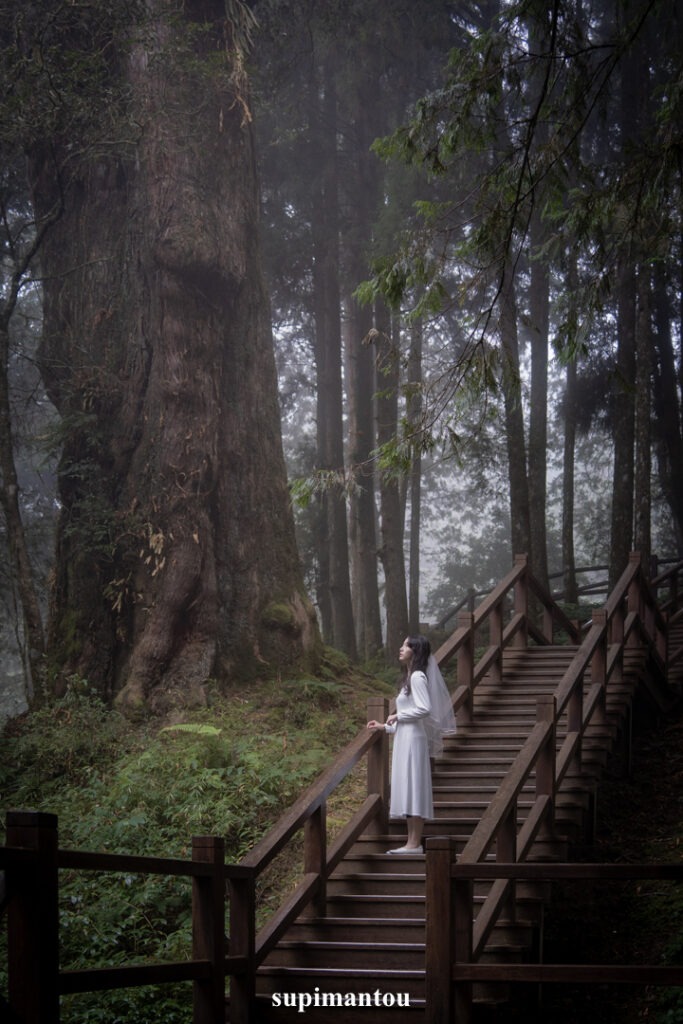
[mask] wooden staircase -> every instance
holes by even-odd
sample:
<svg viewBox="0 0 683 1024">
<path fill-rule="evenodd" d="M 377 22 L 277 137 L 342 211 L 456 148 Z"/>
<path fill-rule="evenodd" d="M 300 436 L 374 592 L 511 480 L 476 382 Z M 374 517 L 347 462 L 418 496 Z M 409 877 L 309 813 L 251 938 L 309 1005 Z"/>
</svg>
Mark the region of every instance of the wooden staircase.
<svg viewBox="0 0 683 1024">
<path fill-rule="evenodd" d="M 366 1020 L 417 1023 L 425 1019 L 426 872 L 424 855 L 386 855 L 390 848 L 404 843 L 405 831 L 398 822 L 384 827 L 375 817 L 353 842 L 326 879 L 323 903 L 305 905 L 256 969 L 254 1007 L 254 1021 L 360 1022 Z M 536 723 L 539 697 L 555 695 L 570 672 L 580 649 L 579 637 L 572 643 L 504 644 L 500 622 L 499 656 L 466 691 L 454 693 L 454 703 L 460 707 L 457 735 L 446 739 L 443 756 L 433 763 L 434 819 L 425 824 L 425 836 L 451 837 L 459 861 L 492 800 L 499 791 Z M 552 828 L 544 828 L 534 837 L 525 860 L 535 862 L 565 862 L 571 858 L 572 846 L 591 840 L 599 781 L 612 757 L 628 764 L 634 699 L 644 691 L 654 705 L 666 697 L 666 689 L 653 660 L 651 645 L 636 644 L 624 647 L 620 667 L 605 689 L 605 714 L 591 717 L 580 740 L 580 757 L 573 757 L 555 792 Z M 492 927 L 479 962 L 536 962 L 541 958 L 544 912 L 551 894 L 549 882 L 528 880 L 516 882 L 513 899 Z M 521 830 L 535 802 L 536 774 L 532 770 L 516 799 L 517 831 Z M 485 1007 L 510 998 L 506 984 L 477 983 L 473 987 L 474 1003 Z M 478 915 L 494 882 L 475 881 L 474 886 L 474 917 Z M 569 716 L 566 712 L 556 722 L 555 743 L 558 758 L 567 735 Z M 583 675 L 584 704 L 589 699 L 594 681 L 590 668 Z"/>
</svg>

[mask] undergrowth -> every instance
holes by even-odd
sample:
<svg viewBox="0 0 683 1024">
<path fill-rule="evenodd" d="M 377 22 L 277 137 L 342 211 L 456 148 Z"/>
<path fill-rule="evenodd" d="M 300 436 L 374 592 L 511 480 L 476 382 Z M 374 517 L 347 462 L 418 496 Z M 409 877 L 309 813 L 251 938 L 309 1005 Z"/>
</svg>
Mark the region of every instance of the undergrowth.
<svg viewBox="0 0 683 1024">
<path fill-rule="evenodd" d="M 1 811 L 15 809 L 48 811 L 58 815 L 60 847 L 121 853 L 191 858 L 191 836 L 211 834 L 225 837 L 227 862 L 239 860 L 364 724 L 367 696 L 388 691 L 383 681 L 341 665 L 338 660 L 323 678 L 264 682 L 214 700 L 213 706 L 170 721 L 133 724 L 103 705 L 82 680 L 73 679 L 64 697 L 6 725 L 0 757 Z M 62 872 L 60 876 L 60 962 L 62 969 L 187 959 L 191 952 L 191 891 L 188 879 L 118 873 Z M 191 986 L 180 984 L 73 996 L 62 1000 L 63 1024 L 177 1024 L 191 1020 Z M 259 888 L 260 919 L 276 906 L 301 873 L 301 842 L 297 842 L 270 867 Z M 362 794 L 363 779 L 355 772 L 332 798 L 327 816 L 331 835 L 341 827 Z M 0 971 L 4 971 L 6 956 L 3 948 Z"/>
</svg>

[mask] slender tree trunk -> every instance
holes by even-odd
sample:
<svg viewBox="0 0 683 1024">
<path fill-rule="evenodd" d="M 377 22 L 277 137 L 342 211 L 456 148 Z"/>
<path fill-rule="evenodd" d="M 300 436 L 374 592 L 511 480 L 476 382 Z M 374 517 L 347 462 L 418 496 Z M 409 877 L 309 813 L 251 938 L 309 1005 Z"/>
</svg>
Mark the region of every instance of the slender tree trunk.
<svg viewBox="0 0 683 1024">
<path fill-rule="evenodd" d="M 239 27 L 226 20 L 222 2 L 187 3 L 172 13 L 161 0 L 149 0 L 149 24 L 130 53 L 118 52 L 113 66 L 130 96 L 129 122 L 140 127 L 127 150 L 99 149 L 75 164 L 78 139 L 57 140 L 31 154 L 31 180 L 38 214 L 52 207 L 58 189 L 65 190 L 65 214 L 43 247 L 45 328 L 40 359 L 50 396 L 62 415 L 66 437 L 60 469 L 61 517 L 58 530 L 53 614 L 50 627 L 51 656 L 64 672 L 78 672 L 127 707 L 160 709 L 204 700 L 207 678 L 235 679 L 268 666 L 275 672 L 316 651 L 317 632 L 299 570 L 282 450 L 269 310 L 259 267 L 257 195 L 246 82 L 241 69 Z M 217 68 L 218 53 L 232 54 L 233 64 Z"/>
<path fill-rule="evenodd" d="M 644 568 L 649 569 L 651 550 L 651 412 L 652 336 L 650 317 L 650 275 L 646 267 L 641 267 L 638 280 L 637 351 L 635 422 L 635 459 L 634 548 L 641 553 Z"/>
<path fill-rule="evenodd" d="M 654 399 L 658 473 L 661 487 L 671 510 L 675 525 L 679 557 L 683 552 L 683 474 L 679 471 L 683 463 L 683 430 L 681 418 L 681 393 L 672 342 L 672 326 L 666 285 L 660 266 L 654 271 L 657 275 L 657 286 L 655 296 L 655 315 L 656 329 L 653 336 L 657 356 L 653 361 Z"/>
<path fill-rule="evenodd" d="M 533 555 L 532 570 L 537 579 L 547 588 L 548 585 L 547 534 L 546 528 L 547 444 L 548 357 L 549 299 L 549 277 L 547 264 L 533 260 L 531 270 L 530 300 L 531 314 L 531 378 L 528 457 L 529 469 L 528 478 L 529 484 L 530 529 Z M 535 226 L 532 230 L 532 249 L 541 242 L 541 229 Z M 541 218 L 534 216 L 534 222 Z"/>
<path fill-rule="evenodd" d="M 323 67 L 321 107 L 316 126 L 321 167 L 320 187 L 315 197 L 313 233 L 316 340 L 315 346 L 318 375 L 317 415 L 320 468 L 329 474 L 344 476 L 344 438 L 343 433 L 341 308 L 339 254 L 339 201 L 336 130 L 336 88 L 334 62 L 329 56 Z M 345 486 L 332 480 L 325 495 L 326 526 L 329 566 L 329 591 L 332 643 L 352 658 L 356 658 L 356 644 L 351 596 L 346 495 Z"/>
<path fill-rule="evenodd" d="M 574 541 L 574 500 L 577 395 L 577 367 L 575 359 L 571 359 L 566 365 L 566 378 L 563 408 L 564 432 L 562 492 L 563 497 L 562 510 L 563 597 L 565 602 L 572 604 L 578 603 L 578 586 L 577 582 Z"/>
<path fill-rule="evenodd" d="M 420 630 L 420 554 L 422 471 L 421 455 L 419 448 L 414 451 L 410 475 L 410 551 L 409 574 L 409 632 L 415 636 Z M 408 382 L 414 389 L 409 397 L 409 418 L 413 429 L 418 430 L 422 416 L 422 394 L 420 388 L 422 381 L 422 324 L 417 322 L 412 325 L 408 374 Z"/>
<path fill-rule="evenodd" d="M 381 538 L 380 557 L 384 571 L 386 622 L 386 656 L 389 663 L 395 662 L 400 645 L 405 638 L 408 626 L 408 612 L 403 545 L 403 515 L 399 482 L 396 473 L 380 470 L 380 492 Z M 395 438 L 398 428 L 399 359 L 392 342 L 390 315 L 383 306 L 377 313 L 376 355 L 377 439 L 379 447 Z"/>
<path fill-rule="evenodd" d="M 16 584 L 23 620 L 23 640 L 26 652 L 25 663 L 27 670 L 27 695 L 30 702 L 42 698 L 45 673 L 45 638 L 41 611 L 20 508 L 20 490 L 15 462 L 8 374 L 9 350 L 9 321 L 14 307 L 12 303 L 3 309 L 0 325 L 0 498 L 5 521 L 12 574 Z"/>
<path fill-rule="evenodd" d="M 547 589 L 548 585 L 547 533 L 546 526 L 548 365 L 550 287 L 548 260 L 537 257 L 546 238 L 546 230 L 542 216 L 544 189 L 542 183 L 536 181 L 533 191 L 529 238 L 531 256 L 529 293 L 531 365 L 528 458 L 530 525 L 532 541 L 532 572 Z M 550 47 L 547 28 L 548 7 L 542 3 L 530 19 L 530 50 L 535 53 L 547 53 Z M 531 89 L 531 101 L 533 109 L 542 104 L 546 70 L 544 64 L 536 62 Z M 544 119 L 535 120 L 534 153 L 548 142 Z"/>
<path fill-rule="evenodd" d="M 502 349 L 504 361 L 503 372 L 503 384 L 505 411 L 505 429 L 509 471 L 511 531 L 512 554 L 528 554 L 531 558 L 532 544 L 524 424 L 521 392 L 516 300 L 512 272 L 509 266 L 505 269 L 505 277 L 500 297 L 501 307 L 500 324 Z"/>
<path fill-rule="evenodd" d="M 614 585 L 627 565 L 633 539 L 634 449 L 634 403 L 633 388 L 635 381 L 635 305 L 636 283 L 633 267 L 629 259 L 625 256 L 620 267 L 618 306 L 618 332 L 617 379 L 614 396 L 614 415 L 613 422 L 614 456 L 610 545 L 610 588 Z"/>
<path fill-rule="evenodd" d="M 349 455 L 354 474 L 355 489 L 352 498 L 352 521 L 354 533 L 353 549 L 355 616 L 359 655 L 367 661 L 382 649 L 382 634 L 378 582 L 374 459 L 371 454 L 375 447 L 373 392 L 373 349 L 368 340 L 372 326 L 372 314 L 370 308 L 360 309 L 350 301 L 348 352 L 349 380 Z"/>
<path fill-rule="evenodd" d="M 627 564 L 633 544 L 634 500 L 635 389 L 636 383 L 636 333 L 637 255 L 633 240 L 628 233 L 621 243 L 617 285 L 618 318 L 617 382 L 614 406 L 614 447 L 613 496 L 610 547 L 610 586 L 614 585 Z M 639 87 L 639 62 L 632 46 L 623 59 L 622 66 L 620 123 L 623 155 L 628 147 L 636 142 L 638 129 Z M 625 12 L 618 6 L 618 16 Z"/>
<path fill-rule="evenodd" d="M 349 458 L 355 485 L 351 499 L 351 512 L 354 613 L 359 653 L 365 661 L 377 654 L 383 647 L 378 578 L 378 553 L 375 461 L 373 455 L 375 439 L 373 346 L 371 342 L 372 310 L 370 306 L 361 307 L 351 296 L 346 304 L 348 326 L 346 334 Z M 350 199 L 344 236 L 346 278 L 351 292 L 368 274 L 370 238 L 369 230 L 375 219 L 380 164 L 369 150 L 373 137 L 364 88 L 368 78 L 364 74 L 355 84 L 357 99 L 357 116 L 348 133 L 354 151 L 352 164 L 345 182 Z"/>
</svg>

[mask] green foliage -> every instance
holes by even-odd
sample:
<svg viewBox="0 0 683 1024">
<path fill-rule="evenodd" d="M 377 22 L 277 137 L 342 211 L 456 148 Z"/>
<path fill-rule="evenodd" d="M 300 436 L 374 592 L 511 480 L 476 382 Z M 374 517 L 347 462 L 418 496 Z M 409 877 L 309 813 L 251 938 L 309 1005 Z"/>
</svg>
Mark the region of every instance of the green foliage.
<svg viewBox="0 0 683 1024">
<path fill-rule="evenodd" d="M 76 780 L 91 773 L 106 769 L 116 755 L 117 748 L 125 738 L 126 722 L 121 716 L 109 710 L 84 681 L 73 675 L 69 680 L 66 695 L 40 708 L 30 716 L 30 726 L 5 740 L 6 750 L 0 762 L 0 779 L 5 795 L 11 794 L 14 805 L 33 804 L 63 778 Z"/>
<path fill-rule="evenodd" d="M 189 857 L 191 836 L 200 834 L 223 835 L 228 862 L 239 860 L 322 770 L 335 750 L 353 736 L 364 720 L 366 695 L 348 685 L 349 662 L 332 649 L 325 651 L 324 676 L 261 683 L 216 700 L 213 706 L 177 721 L 135 726 L 104 706 L 84 681 L 72 676 L 65 696 L 7 725 L 0 755 L 0 785 L 5 796 L 3 808 L 28 806 L 58 814 L 60 847 L 144 855 Z M 60 876 L 60 956 L 63 969 L 187 959 L 191 948 L 191 885 L 189 880 L 127 873 L 68 872 Z M 67 1024 L 172 1024 L 190 1019 L 191 985 L 177 985 L 78 995 L 63 999 L 62 1020 Z M 260 897 L 278 903 L 277 878 Z"/>
</svg>

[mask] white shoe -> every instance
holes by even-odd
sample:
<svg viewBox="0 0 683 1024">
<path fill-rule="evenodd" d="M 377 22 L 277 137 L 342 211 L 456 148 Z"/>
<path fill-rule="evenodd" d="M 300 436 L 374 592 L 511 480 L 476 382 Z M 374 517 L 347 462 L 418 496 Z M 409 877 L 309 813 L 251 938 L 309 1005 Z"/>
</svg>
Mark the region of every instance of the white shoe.
<svg viewBox="0 0 683 1024">
<path fill-rule="evenodd" d="M 423 848 L 421 845 L 417 847 L 411 848 L 406 846 L 388 851 L 389 854 L 423 854 Z"/>
</svg>

